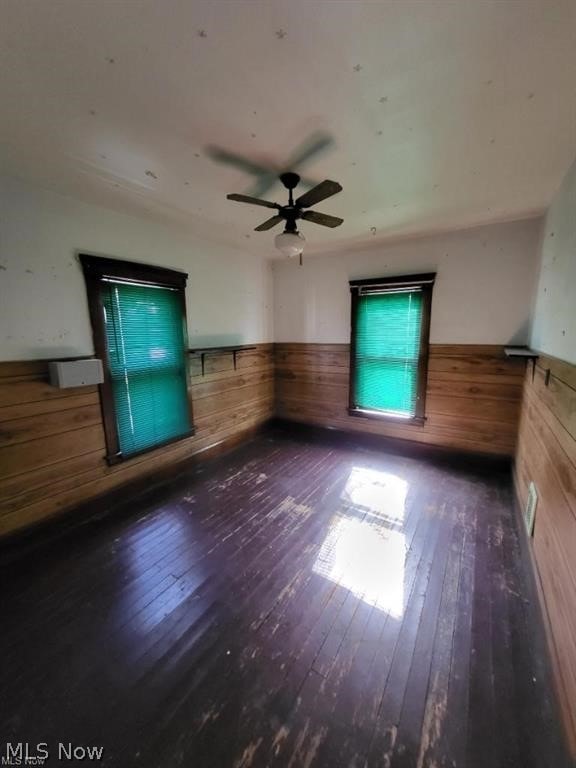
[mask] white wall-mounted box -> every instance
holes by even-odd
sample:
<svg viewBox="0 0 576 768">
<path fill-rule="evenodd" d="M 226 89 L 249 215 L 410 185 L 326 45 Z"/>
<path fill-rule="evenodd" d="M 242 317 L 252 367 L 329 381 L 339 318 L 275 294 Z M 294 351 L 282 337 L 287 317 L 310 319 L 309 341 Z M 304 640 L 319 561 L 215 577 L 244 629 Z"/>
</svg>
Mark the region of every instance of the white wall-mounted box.
<svg viewBox="0 0 576 768">
<path fill-rule="evenodd" d="M 50 362 L 49 366 L 50 382 L 52 386 L 59 388 L 65 388 L 86 386 L 98 384 L 102 383 L 104 379 L 103 372 L 102 361 L 98 359 L 86 359 L 82 360 L 59 362 Z"/>
</svg>

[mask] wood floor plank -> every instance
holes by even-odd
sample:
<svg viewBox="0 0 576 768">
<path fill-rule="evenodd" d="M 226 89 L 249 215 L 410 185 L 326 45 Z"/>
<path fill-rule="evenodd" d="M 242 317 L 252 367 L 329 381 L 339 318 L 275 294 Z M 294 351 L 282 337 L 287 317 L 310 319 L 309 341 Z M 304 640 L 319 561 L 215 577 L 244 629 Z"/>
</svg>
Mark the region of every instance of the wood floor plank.
<svg viewBox="0 0 576 768">
<path fill-rule="evenodd" d="M 0 634 L 0 739 L 103 745 L 103 766 L 138 765 L 147 768 L 200 765 L 204 768 L 454 768 L 550 765 L 567 767 L 546 660 L 529 636 L 540 619 L 521 558 L 509 474 L 481 466 L 453 467 L 446 457 L 418 459 L 327 441 L 309 441 L 278 430 L 260 437 L 229 455 L 182 472 L 171 485 L 126 504 L 121 514 L 107 516 L 19 554 L 16 542 L 0 565 L 3 630 Z"/>
<path fill-rule="evenodd" d="M 492 614 L 490 582 L 490 542 L 488 527 L 485 523 L 486 516 L 490 521 L 490 493 L 485 491 L 478 514 L 485 519 L 477 528 L 475 568 L 475 584 L 472 629 L 472 643 L 470 661 L 469 708 L 467 753 L 467 766 L 474 768 L 489 764 L 497 764 L 496 746 L 493 739 L 486 740 L 486 732 L 493 733 L 496 727 L 495 712 L 495 699 L 492 648 L 490 640 L 492 632 Z"/>
</svg>

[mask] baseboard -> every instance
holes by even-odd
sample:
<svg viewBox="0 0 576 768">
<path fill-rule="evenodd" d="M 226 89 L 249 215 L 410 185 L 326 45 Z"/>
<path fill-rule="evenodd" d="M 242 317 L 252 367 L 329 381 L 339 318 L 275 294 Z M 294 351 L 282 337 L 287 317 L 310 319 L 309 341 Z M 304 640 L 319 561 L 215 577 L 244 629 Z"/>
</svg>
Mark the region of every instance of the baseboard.
<svg viewBox="0 0 576 768">
<path fill-rule="evenodd" d="M 460 450 L 405 439 L 330 427 L 325 427 L 276 417 L 269 422 L 269 428 L 288 435 L 301 436 L 308 440 L 372 449 L 413 458 L 431 459 L 437 462 L 449 463 L 451 466 L 490 472 L 512 472 L 512 458 L 498 454 L 491 454 Z"/>
<path fill-rule="evenodd" d="M 94 497 L 73 508 L 54 516 L 10 533 L 0 538 L 0 564 L 5 564 L 28 554 L 68 534 L 81 528 L 89 529 L 111 515 L 117 516 L 128 516 L 134 513 L 134 502 L 151 501 L 154 495 L 165 490 L 166 484 L 175 482 L 192 467 L 204 462 L 210 462 L 221 458 L 252 440 L 257 436 L 267 430 L 269 422 L 267 421 L 216 442 L 175 463 L 118 486 L 112 490 Z"/>
</svg>

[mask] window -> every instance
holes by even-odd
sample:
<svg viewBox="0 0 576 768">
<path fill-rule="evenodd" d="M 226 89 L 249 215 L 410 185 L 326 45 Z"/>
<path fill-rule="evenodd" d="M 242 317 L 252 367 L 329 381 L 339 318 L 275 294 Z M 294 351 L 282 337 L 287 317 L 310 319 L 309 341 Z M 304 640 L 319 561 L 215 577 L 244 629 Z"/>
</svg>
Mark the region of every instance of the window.
<svg viewBox="0 0 576 768">
<path fill-rule="evenodd" d="M 96 354 L 104 363 L 105 379 L 101 387 L 102 406 L 108 453 L 107 459 L 110 464 L 193 434 L 188 388 L 185 300 L 184 293 L 187 275 L 176 271 L 81 254 L 80 258 L 85 274 Z"/>
<path fill-rule="evenodd" d="M 352 299 L 352 323 L 349 412 L 353 415 L 396 419 L 422 425 L 424 419 L 431 299 L 435 273 L 402 277 L 350 281 Z"/>
</svg>

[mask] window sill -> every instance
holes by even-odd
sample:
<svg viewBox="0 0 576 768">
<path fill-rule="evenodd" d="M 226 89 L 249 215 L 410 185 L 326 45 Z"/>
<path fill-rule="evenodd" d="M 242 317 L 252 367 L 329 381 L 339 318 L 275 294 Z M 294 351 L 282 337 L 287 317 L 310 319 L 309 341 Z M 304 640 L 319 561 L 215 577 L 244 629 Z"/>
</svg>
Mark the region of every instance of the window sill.
<svg viewBox="0 0 576 768">
<path fill-rule="evenodd" d="M 189 431 L 183 434 L 165 441 L 132 453 L 125 455 L 121 453 L 106 455 L 106 463 L 110 466 L 125 462 L 148 453 L 150 453 L 194 436 L 195 432 L 195 428 L 193 426 Z"/>
<path fill-rule="evenodd" d="M 357 408 L 349 408 L 348 412 L 351 416 L 370 419 L 383 421 L 400 425 L 417 426 L 424 426 L 426 419 L 425 417 L 417 416 L 407 417 L 386 412 Z"/>
</svg>

